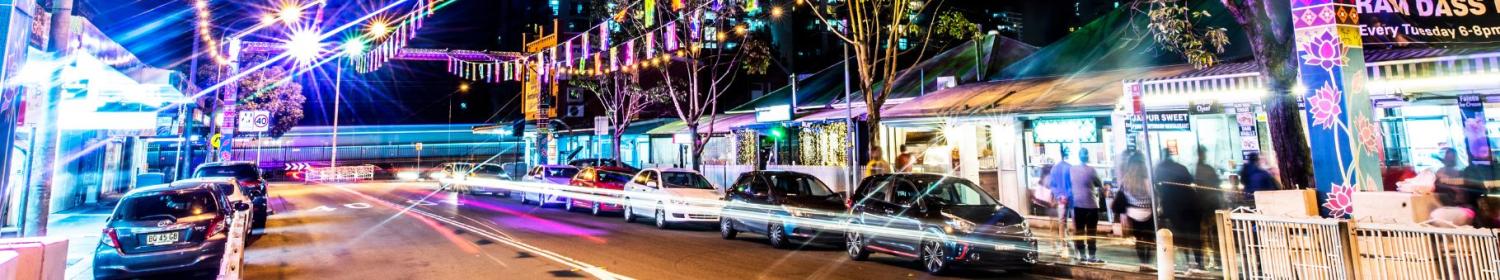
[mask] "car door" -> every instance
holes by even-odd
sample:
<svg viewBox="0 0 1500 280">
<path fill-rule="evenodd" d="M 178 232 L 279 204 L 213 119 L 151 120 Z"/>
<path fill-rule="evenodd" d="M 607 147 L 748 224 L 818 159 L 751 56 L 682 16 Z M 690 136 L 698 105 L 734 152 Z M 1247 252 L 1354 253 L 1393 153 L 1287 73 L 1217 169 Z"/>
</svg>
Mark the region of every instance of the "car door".
<svg viewBox="0 0 1500 280">
<path fill-rule="evenodd" d="M 721 219 L 726 219 L 734 226 L 739 227 L 743 224 L 743 220 L 738 217 L 744 215 L 750 208 L 747 204 L 747 200 L 749 196 L 749 188 L 754 177 L 752 173 L 744 173 L 726 190 L 725 199 L 725 208 L 722 212 Z"/>
<path fill-rule="evenodd" d="M 656 182 L 655 171 L 649 170 L 640 172 L 634 180 L 628 186 L 626 191 L 631 196 L 627 198 L 632 214 L 644 211 L 647 213 L 654 211 L 655 201 L 650 199 L 651 194 L 654 192 L 654 188 L 647 185 Z"/>
<path fill-rule="evenodd" d="M 889 239 L 896 238 L 883 229 L 887 228 L 891 216 L 897 207 L 893 206 L 889 201 L 890 190 L 895 178 L 885 177 L 872 182 L 868 191 L 861 197 L 855 198 L 862 202 L 856 205 L 856 211 L 861 225 L 882 230 L 878 231 L 866 231 L 866 235 L 870 243 L 886 248 Z"/>
<path fill-rule="evenodd" d="M 890 207 L 887 212 L 887 227 L 907 234 L 893 235 L 887 241 L 891 248 L 916 255 L 921 235 L 921 217 L 925 214 L 922 210 L 924 205 L 922 188 L 907 180 L 902 179 L 894 182 L 890 195 Z"/>
<path fill-rule="evenodd" d="M 751 175 L 743 192 L 739 199 L 739 203 L 744 209 L 740 213 L 758 218 L 756 219 L 736 219 L 740 222 L 737 226 L 751 232 L 762 233 L 766 228 L 764 217 L 769 217 L 770 213 L 767 209 L 769 205 L 766 203 L 769 196 L 769 186 L 764 176 L 756 175 Z"/>
</svg>

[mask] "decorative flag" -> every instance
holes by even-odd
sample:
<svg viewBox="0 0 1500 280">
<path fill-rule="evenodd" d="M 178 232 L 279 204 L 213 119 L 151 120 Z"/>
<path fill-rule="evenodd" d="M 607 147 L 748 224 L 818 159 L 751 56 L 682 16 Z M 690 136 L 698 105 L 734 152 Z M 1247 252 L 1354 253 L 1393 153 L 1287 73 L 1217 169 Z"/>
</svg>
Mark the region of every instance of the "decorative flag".
<svg viewBox="0 0 1500 280">
<path fill-rule="evenodd" d="M 605 23 L 601 23 L 599 27 L 599 46 L 600 50 L 604 50 L 604 49 L 608 48 L 609 40 L 609 30 L 608 32 L 609 26 Z"/>
<path fill-rule="evenodd" d="M 630 65 L 634 64 L 634 56 L 635 50 L 634 52 L 635 41 L 631 40 L 626 42 L 624 54 L 625 58 L 624 65 Z"/>
<path fill-rule="evenodd" d="M 597 53 L 593 55 L 594 63 L 596 71 L 600 69 L 604 68 L 604 64 L 602 62 L 602 54 L 597 54 Z"/>
<path fill-rule="evenodd" d="M 656 0 L 644 0 L 644 23 L 647 28 L 654 25 L 655 20 Z"/>
<path fill-rule="evenodd" d="M 673 11 L 679 11 L 686 7 L 683 0 L 671 0 L 671 7 Z"/>
<path fill-rule="evenodd" d="M 645 39 L 646 43 L 646 59 L 652 59 L 655 55 L 655 31 L 646 33 Z"/>
<path fill-rule="evenodd" d="M 571 68 L 573 65 L 573 56 L 572 41 L 570 40 L 564 43 L 564 52 L 565 56 L 564 60 L 565 66 Z"/>
<path fill-rule="evenodd" d="M 611 47 L 609 50 L 609 57 L 610 63 L 609 61 L 610 68 L 608 68 L 612 71 L 618 70 L 617 48 Z"/>
<path fill-rule="evenodd" d="M 678 48 L 677 35 L 677 26 L 675 21 L 666 24 L 666 51 L 674 51 Z"/>
<path fill-rule="evenodd" d="M 587 68 L 588 57 L 591 56 L 591 46 L 589 42 L 589 33 L 585 31 L 582 37 L 582 46 L 583 50 L 580 54 L 584 57 L 580 64 L 580 68 Z"/>
</svg>

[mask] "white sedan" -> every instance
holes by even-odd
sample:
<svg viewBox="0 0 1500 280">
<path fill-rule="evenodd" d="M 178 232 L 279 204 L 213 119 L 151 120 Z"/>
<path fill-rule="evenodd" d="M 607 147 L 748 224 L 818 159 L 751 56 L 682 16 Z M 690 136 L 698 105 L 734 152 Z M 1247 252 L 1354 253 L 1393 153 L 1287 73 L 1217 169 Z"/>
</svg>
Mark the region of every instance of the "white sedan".
<svg viewBox="0 0 1500 280">
<path fill-rule="evenodd" d="M 717 222 L 722 204 L 721 195 L 717 188 L 696 171 L 684 169 L 653 169 L 642 170 L 629 182 L 624 186 L 625 196 L 624 219 L 628 222 L 634 222 L 637 216 L 652 216 L 656 226 L 663 229 L 670 228 L 674 223 L 695 222 L 710 223 Z"/>
</svg>

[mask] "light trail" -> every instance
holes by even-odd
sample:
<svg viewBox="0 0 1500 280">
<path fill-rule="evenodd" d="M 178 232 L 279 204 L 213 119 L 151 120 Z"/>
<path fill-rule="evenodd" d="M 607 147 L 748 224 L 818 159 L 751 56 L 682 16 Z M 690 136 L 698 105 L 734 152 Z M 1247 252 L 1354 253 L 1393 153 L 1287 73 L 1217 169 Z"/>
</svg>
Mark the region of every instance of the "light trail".
<svg viewBox="0 0 1500 280">
<path fill-rule="evenodd" d="M 862 216 L 851 215 L 845 212 L 834 212 L 804 208 L 747 204 L 735 204 L 736 208 L 749 209 L 723 211 L 726 201 L 715 199 L 698 199 L 597 188 L 590 188 L 538 182 L 523 182 L 474 178 L 461 180 L 451 179 L 440 179 L 444 184 L 476 186 L 505 189 L 510 191 L 548 194 L 569 198 L 629 205 L 633 208 L 661 201 L 671 201 L 677 209 L 684 209 L 689 213 L 712 214 L 746 221 L 767 223 L 780 222 L 799 227 L 810 227 L 826 233 L 842 234 L 852 230 L 868 236 L 877 236 L 912 241 L 932 240 L 936 239 L 952 246 L 980 246 L 997 250 L 1041 253 L 1036 244 L 1041 241 L 1034 236 L 1026 223 L 995 227 L 1020 236 L 1026 236 L 1023 242 L 1010 242 L 971 237 L 968 233 L 949 230 L 912 230 L 889 227 L 890 224 L 900 222 L 906 223 L 921 222 L 907 218 L 900 218 L 878 225 L 851 223 L 856 220 L 864 220 Z"/>
</svg>

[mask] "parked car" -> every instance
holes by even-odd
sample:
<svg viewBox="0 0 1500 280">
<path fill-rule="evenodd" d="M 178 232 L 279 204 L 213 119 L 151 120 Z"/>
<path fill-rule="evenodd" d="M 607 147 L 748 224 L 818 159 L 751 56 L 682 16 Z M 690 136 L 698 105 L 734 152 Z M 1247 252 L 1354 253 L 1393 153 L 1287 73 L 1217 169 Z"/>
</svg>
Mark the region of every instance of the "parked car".
<svg viewBox="0 0 1500 280">
<path fill-rule="evenodd" d="M 592 189 L 622 191 L 625 185 L 634 177 L 629 169 L 616 167 L 587 167 L 580 170 L 570 183 L 571 186 Z M 578 209 L 589 209 L 591 214 L 599 216 L 607 212 L 618 212 L 622 210 L 621 204 L 613 202 L 603 202 L 586 199 L 568 198 L 565 207 L 569 212 Z M 595 192 L 591 194 L 609 197 L 617 197 L 614 194 Z"/>
<path fill-rule="evenodd" d="M 555 185 L 568 185 L 574 177 L 580 170 L 576 167 L 565 165 L 542 165 L 533 168 L 527 175 L 524 181 L 536 183 L 543 183 Z M 521 198 L 523 204 L 534 202 L 541 206 L 545 206 L 549 204 L 562 204 L 566 202 L 565 197 L 560 195 L 544 193 L 539 191 L 530 191 L 526 192 L 522 192 Z"/>
<path fill-rule="evenodd" d="M 504 170 L 501 165 L 486 163 L 476 165 L 465 177 L 478 179 L 501 180 L 508 178 Z M 461 188 L 467 193 L 476 195 L 482 193 L 506 197 L 512 192 L 508 189 L 483 185 L 466 185 Z"/>
<path fill-rule="evenodd" d="M 169 184 L 142 188 L 126 193 L 106 220 L 101 239 L 94 253 L 93 270 L 96 279 L 123 279 L 156 276 L 161 274 L 191 272 L 204 272 L 210 275 L 218 273 L 228 238 L 233 211 L 249 211 L 251 205 L 246 203 L 230 203 L 217 189 L 217 184 L 191 180 L 186 180 Z"/>
<path fill-rule="evenodd" d="M 586 158 L 584 159 L 577 159 L 569 161 L 568 165 L 569 165 L 581 168 L 586 167 L 613 167 L 624 168 L 630 170 L 630 173 L 636 173 L 641 169 L 630 166 L 629 165 L 614 159 L 602 158 Z"/>
<path fill-rule="evenodd" d="M 435 171 L 429 173 L 428 177 L 436 181 L 439 189 L 449 189 L 451 184 L 441 182 L 444 180 L 462 180 L 467 179 L 467 175 L 474 167 L 473 163 L 459 162 L 450 162 L 441 164 Z"/>
<path fill-rule="evenodd" d="M 624 201 L 626 205 L 623 215 L 626 222 L 634 222 L 639 214 L 653 217 L 656 228 L 667 229 L 678 223 L 692 222 L 709 223 L 717 223 L 721 207 L 719 202 L 720 194 L 714 186 L 698 172 L 685 169 L 659 169 L 654 168 L 641 171 L 626 185 Z"/>
<path fill-rule="evenodd" d="M 235 179 L 236 183 L 246 189 L 245 193 L 250 199 L 254 210 L 252 214 L 254 228 L 263 228 L 269 216 L 272 212 L 268 206 L 268 186 L 257 163 L 246 161 L 231 161 L 227 162 L 204 163 L 195 170 L 193 178 L 220 177 L 231 177 Z"/>
<path fill-rule="evenodd" d="M 837 244 L 843 237 L 842 232 L 833 227 L 844 222 L 843 214 L 848 210 L 843 194 L 830 190 L 819 178 L 808 174 L 786 171 L 754 171 L 741 174 L 735 183 L 726 189 L 726 203 L 720 217 L 721 236 L 725 239 L 732 239 L 741 231 L 767 235 L 771 246 L 778 248 L 789 248 L 793 239 Z"/>
<path fill-rule="evenodd" d="M 523 180 L 529 170 L 528 164 L 521 162 L 509 162 L 501 164 L 502 169 L 505 175 L 503 179 L 510 180 Z"/>
<path fill-rule="evenodd" d="M 1008 270 L 1028 270 L 1037 259 L 1037 242 L 1023 217 L 1011 209 L 996 202 L 994 198 L 966 179 L 934 174 L 897 173 L 872 176 L 864 179 L 852 197 L 850 209 L 850 226 L 845 235 L 847 253 L 852 260 L 865 260 L 872 251 L 915 259 L 928 273 L 939 274 L 959 264 L 1000 268 Z M 885 229 L 876 231 L 864 231 L 860 227 L 876 227 Z"/>
</svg>

